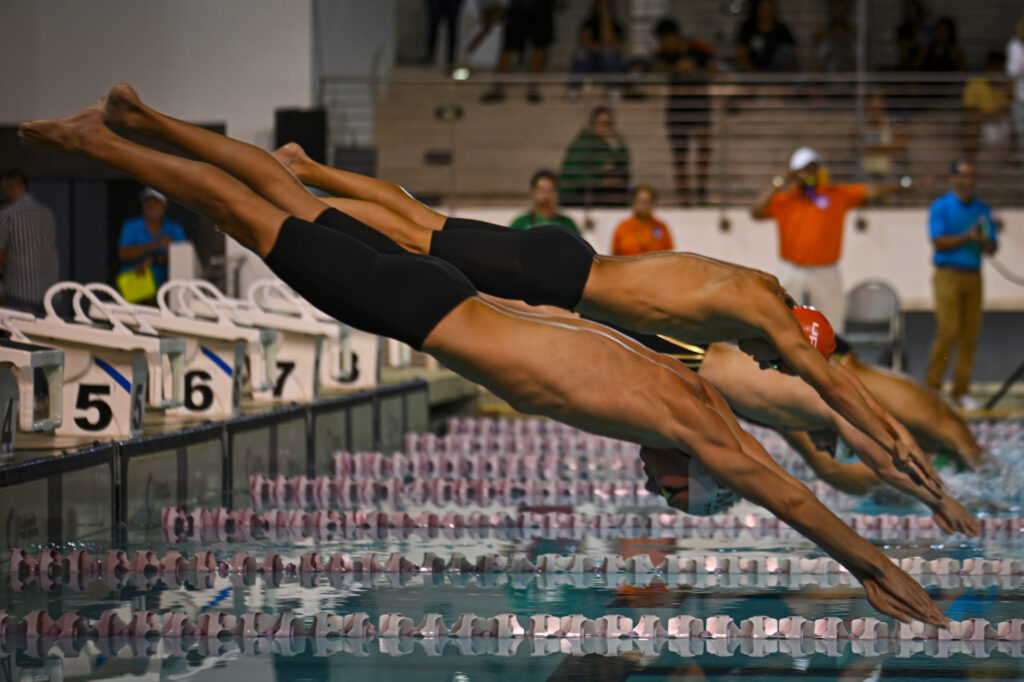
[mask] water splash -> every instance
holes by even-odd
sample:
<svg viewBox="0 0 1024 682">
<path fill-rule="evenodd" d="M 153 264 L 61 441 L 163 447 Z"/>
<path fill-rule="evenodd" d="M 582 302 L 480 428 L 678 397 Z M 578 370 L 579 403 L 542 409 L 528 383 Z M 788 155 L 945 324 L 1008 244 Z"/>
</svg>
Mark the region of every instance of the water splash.
<svg viewBox="0 0 1024 682">
<path fill-rule="evenodd" d="M 1005 419 L 980 421 L 971 423 L 971 431 L 987 453 L 987 462 L 977 470 L 943 474 L 949 493 L 970 508 L 998 512 L 1017 512 L 1024 508 L 1024 419 Z"/>
</svg>

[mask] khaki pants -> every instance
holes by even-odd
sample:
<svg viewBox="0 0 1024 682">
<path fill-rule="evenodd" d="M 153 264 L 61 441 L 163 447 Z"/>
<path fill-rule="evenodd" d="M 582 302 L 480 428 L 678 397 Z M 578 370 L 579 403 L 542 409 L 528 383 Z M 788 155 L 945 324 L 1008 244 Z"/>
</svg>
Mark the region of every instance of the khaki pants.
<svg viewBox="0 0 1024 682">
<path fill-rule="evenodd" d="M 931 388 L 940 389 L 951 351 L 957 345 L 957 358 L 954 366 L 952 395 L 956 398 L 968 393 L 972 368 L 974 363 L 976 342 L 980 328 L 982 308 L 982 288 L 980 272 L 959 271 L 947 268 L 937 268 L 933 276 L 937 330 L 931 351 L 926 381 Z"/>
<path fill-rule="evenodd" d="M 781 260 L 778 270 L 778 278 L 783 287 L 791 294 L 798 304 L 813 306 L 827 318 L 836 333 L 842 333 L 845 327 L 845 315 L 846 301 L 837 265 L 805 267 Z"/>
</svg>

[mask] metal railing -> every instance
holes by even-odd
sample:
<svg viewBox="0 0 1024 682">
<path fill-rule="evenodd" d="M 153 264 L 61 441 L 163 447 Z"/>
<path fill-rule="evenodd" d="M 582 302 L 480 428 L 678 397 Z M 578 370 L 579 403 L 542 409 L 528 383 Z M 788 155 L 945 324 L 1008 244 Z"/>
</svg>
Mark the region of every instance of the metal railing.
<svg viewBox="0 0 1024 682">
<path fill-rule="evenodd" d="M 330 157 L 339 160 L 348 148 L 372 147 L 376 153 L 376 173 L 434 201 L 493 203 L 524 200 L 530 175 L 538 168 L 562 169 L 566 149 L 598 105 L 611 108 L 617 131 L 629 149 L 629 170 L 590 168 L 606 186 L 626 188 L 645 183 L 660 191 L 660 204 L 735 206 L 747 204 L 786 169 L 790 153 L 801 145 L 817 149 L 832 182 L 889 182 L 908 176 L 914 179 L 912 187 L 887 201 L 892 205 L 923 205 L 946 189 L 950 164 L 956 158 L 976 161 L 979 193 L 993 204 L 1012 207 L 1024 204 L 1022 154 L 1011 124 L 1011 85 L 999 74 L 870 73 L 866 74 L 718 74 L 706 82 L 674 83 L 646 75 L 589 76 L 575 89 L 569 74 L 452 79 L 433 72 L 398 69 L 384 82 L 325 76 L 321 81 L 321 98 L 328 111 Z M 969 83 L 992 82 L 1008 107 L 999 114 L 983 114 L 965 108 L 963 95 Z M 574 199 L 584 205 L 599 205 L 611 194 L 615 204 L 625 200 L 625 193 L 599 191 L 600 185 L 588 186 Z M 502 101 L 484 104 L 480 98 L 497 88 L 505 95 Z M 543 96 L 539 103 L 530 103 L 525 96 L 531 88 Z"/>
</svg>

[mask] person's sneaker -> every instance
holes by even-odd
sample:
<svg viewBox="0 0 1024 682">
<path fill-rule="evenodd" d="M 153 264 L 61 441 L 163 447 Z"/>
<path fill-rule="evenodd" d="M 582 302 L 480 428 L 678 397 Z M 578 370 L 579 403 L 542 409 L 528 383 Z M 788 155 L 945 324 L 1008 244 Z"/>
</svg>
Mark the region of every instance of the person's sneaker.
<svg viewBox="0 0 1024 682">
<path fill-rule="evenodd" d="M 983 404 L 978 400 L 967 394 L 965 394 L 954 398 L 954 402 L 958 408 L 965 410 L 980 410 Z"/>
</svg>

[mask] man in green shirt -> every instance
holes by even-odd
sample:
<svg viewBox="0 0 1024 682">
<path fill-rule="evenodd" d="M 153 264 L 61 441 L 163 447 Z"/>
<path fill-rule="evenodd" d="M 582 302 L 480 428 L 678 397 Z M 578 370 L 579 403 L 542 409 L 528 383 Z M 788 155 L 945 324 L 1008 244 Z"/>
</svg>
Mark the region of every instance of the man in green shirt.
<svg viewBox="0 0 1024 682">
<path fill-rule="evenodd" d="M 551 224 L 560 225 L 580 234 L 579 229 L 573 220 L 567 216 L 557 212 L 557 178 L 551 171 L 543 169 L 535 172 L 531 179 L 531 196 L 533 204 L 531 210 L 515 218 L 509 226 L 513 229 L 527 229 L 533 226 Z"/>
</svg>

